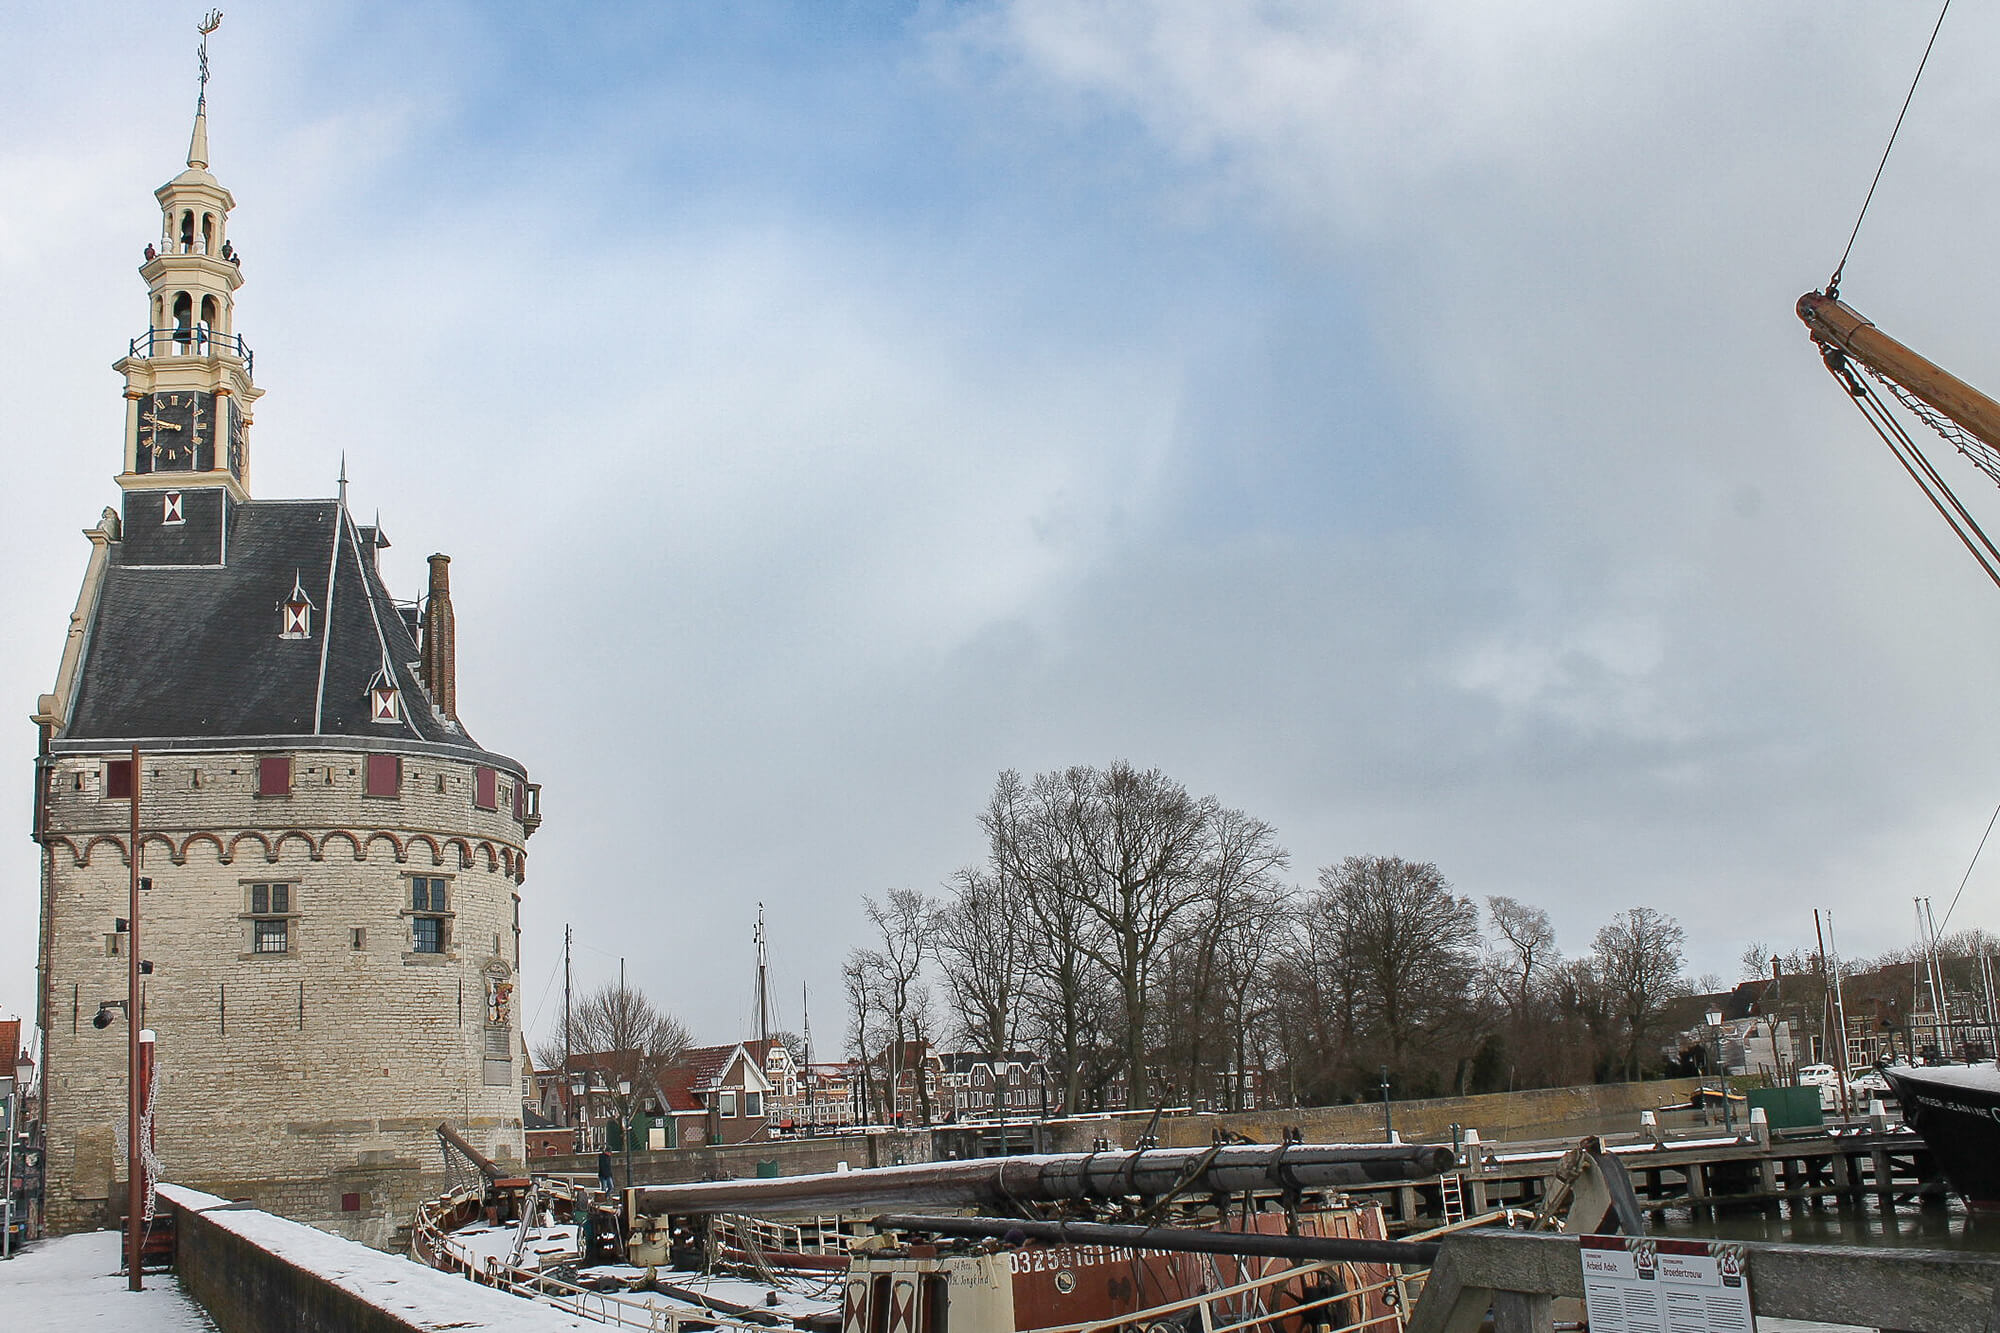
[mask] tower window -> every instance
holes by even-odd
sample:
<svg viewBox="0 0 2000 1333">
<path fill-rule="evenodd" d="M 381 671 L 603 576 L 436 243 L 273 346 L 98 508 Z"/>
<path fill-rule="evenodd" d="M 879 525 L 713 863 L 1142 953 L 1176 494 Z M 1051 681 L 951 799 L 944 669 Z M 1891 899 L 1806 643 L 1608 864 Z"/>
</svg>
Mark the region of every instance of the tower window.
<svg viewBox="0 0 2000 1333">
<path fill-rule="evenodd" d="M 401 717 L 399 691 L 393 674 L 385 661 L 369 683 L 367 694 L 372 722 L 395 722 Z"/>
<path fill-rule="evenodd" d="M 178 525 L 184 523 L 182 495 L 179 491 L 170 491 L 163 494 L 163 509 L 162 524 L 167 525 Z"/>
<path fill-rule="evenodd" d="M 258 782 L 256 795 L 261 796 L 289 796 L 292 792 L 292 756 L 261 756 L 258 761 Z"/>
<path fill-rule="evenodd" d="M 449 943 L 449 930 L 448 879 L 436 876 L 410 876 L 410 881 L 411 952 L 440 954 L 446 951 Z"/>
<path fill-rule="evenodd" d="M 364 795 L 371 797 L 394 798 L 400 796 L 401 774 L 401 761 L 398 755 L 370 754 L 366 756 L 365 769 Z"/>
<path fill-rule="evenodd" d="M 282 882 L 253 882 L 245 885 L 246 911 L 243 915 L 249 923 L 250 953 L 263 955 L 284 954 L 291 952 L 290 922 L 294 915 L 293 908 L 294 885 Z"/>
<path fill-rule="evenodd" d="M 477 808 L 487 810 L 497 809 L 497 772 L 489 767 L 478 767 L 475 772 L 475 786 L 474 803 Z"/>
<path fill-rule="evenodd" d="M 103 793 L 106 799 L 132 800 L 133 776 L 132 760 L 110 760 L 104 764 Z"/>
<path fill-rule="evenodd" d="M 295 581 L 293 590 L 281 605 L 281 624 L 280 637 L 284 639 L 308 639 L 311 634 L 311 613 L 314 607 L 302 586 L 302 573 L 295 571 Z"/>
</svg>

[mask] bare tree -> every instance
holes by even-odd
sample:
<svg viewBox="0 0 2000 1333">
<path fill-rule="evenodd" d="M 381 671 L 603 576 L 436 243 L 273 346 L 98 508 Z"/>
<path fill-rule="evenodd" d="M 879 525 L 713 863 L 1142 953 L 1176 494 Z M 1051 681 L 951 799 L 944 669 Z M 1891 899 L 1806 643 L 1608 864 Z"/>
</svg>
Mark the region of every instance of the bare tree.
<svg viewBox="0 0 2000 1333">
<path fill-rule="evenodd" d="M 1469 899 L 1456 896 L 1435 865 L 1381 856 L 1349 857 L 1320 871 L 1317 898 L 1319 924 L 1331 932 L 1358 984 L 1356 994 L 1364 1023 L 1392 1067 L 1402 1071 L 1406 1058 L 1444 1035 L 1464 1039 L 1478 939 L 1477 912 Z"/>
<path fill-rule="evenodd" d="M 1647 1040 L 1655 1033 L 1664 1003 L 1687 990 L 1682 974 L 1685 931 L 1673 918 L 1648 907 L 1632 907 L 1598 931 L 1592 947 L 1598 974 L 1621 1025 L 1623 1038 L 1623 1068 L 1627 1080 L 1640 1077 Z"/>
<path fill-rule="evenodd" d="M 878 1105 L 870 1087 L 873 1069 L 871 1025 L 875 1022 L 879 1007 L 874 981 L 879 969 L 872 963 L 870 951 L 857 949 L 850 953 L 842 969 L 843 985 L 848 1007 L 848 1036 L 858 1075 L 859 1105 L 855 1110 L 863 1123 L 872 1123 L 873 1104 Z"/>
<path fill-rule="evenodd" d="M 567 1051 L 571 1067 L 563 1072 L 565 1081 L 580 1071 L 600 1075 L 604 1094 L 616 1107 L 622 1134 L 629 1131 L 634 1111 L 649 1097 L 659 1098 L 662 1079 L 684 1056 L 691 1043 L 690 1033 L 678 1019 L 656 1007 L 637 986 L 619 981 L 603 985 L 572 1006 L 567 1035 L 560 1030 L 537 1047 L 537 1060 L 546 1068 L 561 1068 Z M 632 1090 L 620 1093 L 616 1090 L 621 1080 Z"/>
<path fill-rule="evenodd" d="M 1067 818 L 1067 790 L 1059 775 L 1039 775 L 1030 787 L 1015 771 L 1002 771 L 980 822 L 989 839 L 989 855 L 995 876 L 1025 907 L 1021 994 L 1022 1026 L 1042 1048 L 1063 1079 L 1063 1110 L 1081 1110 L 1083 1089 L 1102 1068 L 1102 980 L 1093 963 L 1094 941 L 1103 928 L 1083 905 L 1082 868 L 1076 856 Z"/>
<path fill-rule="evenodd" d="M 1219 1052 L 1232 1055 L 1239 1076 L 1243 1068 L 1242 1012 L 1248 988 L 1267 955 L 1283 890 L 1276 876 L 1289 865 L 1289 855 L 1268 823 L 1235 809 L 1217 809 L 1210 820 L 1206 851 L 1198 870 L 1202 896 L 1188 910 L 1180 927 L 1170 932 L 1158 1019 L 1160 1062 L 1169 1069 L 1178 1067 L 1184 1092 L 1200 1097 L 1209 1079 L 1209 1065 Z"/>
<path fill-rule="evenodd" d="M 1122 760 L 1105 769 L 1073 768 L 1056 777 L 1061 785 L 1064 842 L 1079 873 L 1074 883 L 1083 907 L 1104 929 L 1082 946 L 1118 987 L 1129 1106 L 1148 1103 L 1147 1016 L 1155 971 L 1171 929 L 1202 898 L 1200 867 L 1216 805 L 1213 798 L 1196 798 L 1157 769 L 1142 771 Z"/>
<path fill-rule="evenodd" d="M 921 982 L 923 964 L 932 951 L 937 911 L 922 892 L 910 889 L 891 889 L 882 902 L 864 896 L 864 910 L 878 934 L 882 948 L 857 952 L 865 970 L 873 973 L 872 986 L 890 1040 L 887 1075 L 892 1116 L 896 1109 L 894 1100 L 911 1054 L 926 1040 L 930 1025 L 930 991 Z M 929 1087 L 922 1066 L 915 1069 L 915 1093 L 922 1124 L 932 1120 Z"/>
<path fill-rule="evenodd" d="M 1495 943 L 1492 953 L 1494 973 L 1499 980 L 1503 1000 L 1514 1015 L 1527 1015 L 1536 991 L 1562 959 L 1556 946 L 1554 929 L 1547 912 L 1505 896 L 1489 896 L 1486 901 Z"/>
<path fill-rule="evenodd" d="M 950 901 L 936 914 L 934 947 L 958 1033 L 968 1042 L 995 1059 L 1004 1059 L 1016 1045 L 1028 942 L 1029 911 L 1026 893 L 1009 890 L 1006 880 L 996 870 L 969 868 L 959 872 Z M 1004 1100 L 1004 1090 L 996 1080 L 994 1091 L 996 1109 Z"/>
</svg>

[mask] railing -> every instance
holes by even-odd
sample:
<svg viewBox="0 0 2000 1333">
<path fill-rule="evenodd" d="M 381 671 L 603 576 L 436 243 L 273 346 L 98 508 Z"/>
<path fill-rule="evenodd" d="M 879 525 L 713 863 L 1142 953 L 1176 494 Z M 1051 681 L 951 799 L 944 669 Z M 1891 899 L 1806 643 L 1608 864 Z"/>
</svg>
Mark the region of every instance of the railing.
<svg viewBox="0 0 2000 1333">
<path fill-rule="evenodd" d="M 1346 1333 L 1350 1330 L 1377 1329 L 1399 1333 L 1406 1327 L 1407 1292 L 1425 1270 L 1391 1266 L 1387 1277 L 1274 1309 L 1267 1308 L 1261 1296 L 1263 1289 L 1290 1284 L 1320 1272 L 1337 1273 L 1357 1266 L 1337 1261 L 1318 1261 L 1275 1269 L 1256 1278 L 1136 1312 L 1127 1312 L 1095 1320 L 1036 1329 L 1034 1333 L 1106 1333 L 1123 1328 L 1187 1327 L 1185 1323 L 1172 1317 L 1196 1313 L 1202 1333 L 1244 1333 L 1276 1326 L 1279 1321 L 1299 1320 L 1299 1326 L 1334 1333 Z M 1333 1323 L 1334 1306 L 1350 1302 L 1362 1313 L 1360 1318 L 1344 1323 Z M 1388 1307 L 1386 1313 L 1367 1315 L 1370 1296 Z M 1308 1321 L 1302 1317 L 1318 1310 L 1327 1312 Z"/>
<path fill-rule="evenodd" d="M 150 328 L 130 341 L 127 354 L 136 358 L 150 358 L 170 356 L 200 356 L 223 355 L 237 357 L 245 362 L 246 372 L 254 376 L 254 355 L 240 335 L 215 332 L 203 326 Z"/>
<path fill-rule="evenodd" d="M 1743 1241 L 1741 1247 L 1755 1315 L 1876 1328 L 1924 1329 L 1939 1333 L 1990 1329 L 2000 1258 L 1989 1254 Z M 1414 1333 L 1448 1333 L 1477 1328 L 1490 1309 L 1499 1328 L 1550 1330 L 1550 1299 L 1585 1295 L 1577 1236 L 1483 1229 L 1462 1232 L 1447 1239 L 1409 1322 Z"/>
<path fill-rule="evenodd" d="M 848 1255 L 853 1240 L 835 1219 L 820 1217 L 801 1223 L 782 1223 L 746 1215 L 716 1215 L 709 1223 L 710 1234 L 720 1245 L 740 1250 L 800 1254 Z"/>
</svg>

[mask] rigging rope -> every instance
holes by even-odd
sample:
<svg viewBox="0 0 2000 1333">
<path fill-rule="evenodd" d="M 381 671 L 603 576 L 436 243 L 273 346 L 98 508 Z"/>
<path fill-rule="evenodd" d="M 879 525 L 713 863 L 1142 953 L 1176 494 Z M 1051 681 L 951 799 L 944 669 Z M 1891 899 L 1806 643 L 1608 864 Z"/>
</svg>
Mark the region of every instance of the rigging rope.
<svg viewBox="0 0 2000 1333">
<path fill-rule="evenodd" d="M 1945 0 L 1938 19 L 1896 121 L 1846 246 L 1827 286 L 1826 293 L 1829 298 L 1837 299 L 1840 281 L 1861 225 L 1880 179 L 1940 30 L 1952 0 Z"/>
<path fill-rule="evenodd" d="M 1913 440 L 1868 380 L 1855 373 L 1848 357 L 1834 348 L 1824 349 L 1825 363 L 1881 438 L 1996 586 L 2000 586 L 2000 552 Z M 1899 385 L 1871 369 L 1871 375 L 1890 385 L 1900 400 L 1906 398 Z"/>
<path fill-rule="evenodd" d="M 2000 805 L 1996 805 L 1996 809 L 1986 828 L 1950 905 L 1947 911 L 1944 923 L 1938 928 L 1940 932 L 1948 925 L 1969 880 L 1971 874 L 1995 826 L 1995 822 L 2000 822 Z"/>
</svg>

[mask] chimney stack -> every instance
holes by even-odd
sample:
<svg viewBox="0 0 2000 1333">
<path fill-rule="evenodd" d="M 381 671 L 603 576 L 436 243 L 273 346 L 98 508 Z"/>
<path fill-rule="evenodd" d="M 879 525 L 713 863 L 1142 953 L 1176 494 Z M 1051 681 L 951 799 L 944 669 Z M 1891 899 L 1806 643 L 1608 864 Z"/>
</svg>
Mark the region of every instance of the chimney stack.
<svg viewBox="0 0 2000 1333">
<path fill-rule="evenodd" d="M 455 722 L 455 631 L 448 582 L 449 556 L 433 553 L 429 558 L 430 579 L 423 619 L 420 668 L 423 683 L 435 707 Z"/>
</svg>

